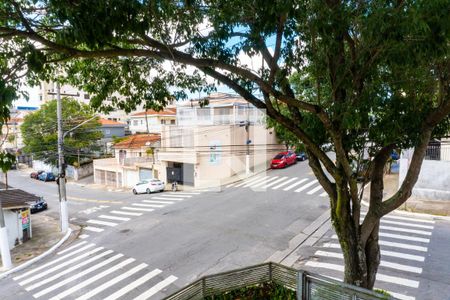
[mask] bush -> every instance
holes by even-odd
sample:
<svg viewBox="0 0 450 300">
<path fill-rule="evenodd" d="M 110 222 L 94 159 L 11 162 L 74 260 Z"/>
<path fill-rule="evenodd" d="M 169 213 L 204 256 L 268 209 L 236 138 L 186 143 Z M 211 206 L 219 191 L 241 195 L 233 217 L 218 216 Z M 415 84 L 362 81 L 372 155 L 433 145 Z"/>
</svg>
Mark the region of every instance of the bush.
<svg viewBox="0 0 450 300">
<path fill-rule="evenodd" d="M 281 285 L 274 283 L 270 282 L 247 287 L 230 291 L 219 295 L 210 296 L 203 298 L 206 300 L 269 300 L 267 299 L 276 300 L 296 300 L 296 292 Z"/>
</svg>

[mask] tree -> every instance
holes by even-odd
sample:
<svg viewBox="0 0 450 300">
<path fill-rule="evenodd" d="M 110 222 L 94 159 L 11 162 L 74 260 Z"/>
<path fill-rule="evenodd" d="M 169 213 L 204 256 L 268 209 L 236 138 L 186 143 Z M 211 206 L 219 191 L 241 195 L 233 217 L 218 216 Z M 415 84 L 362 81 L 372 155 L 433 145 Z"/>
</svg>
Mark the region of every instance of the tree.
<svg viewBox="0 0 450 300">
<path fill-rule="evenodd" d="M 64 161 L 68 164 L 73 164 L 78 161 L 79 156 L 83 159 L 88 159 L 92 157 L 92 151 L 99 148 L 98 140 L 103 137 L 100 127 L 99 119 L 95 117 L 94 113 L 90 107 L 73 99 L 63 98 L 62 101 L 63 132 L 67 132 L 84 121 L 89 121 L 69 133 L 64 139 Z M 58 138 L 57 131 L 57 125 L 56 100 L 52 100 L 43 105 L 41 109 L 26 116 L 21 127 L 24 145 L 24 151 L 28 153 L 32 153 L 35 158 L 46 162 L 56 166 L 58 161 L 57 150 L 57 142 Z"/>
<path fill-rule="evenodd" d="M 16 157 L 12 154 L 8 152 L 4 151 L 5 152 L 0 152 L 0 168 L 4 174 L 5 178 L 5 189 L 8 189 L 8 181 L 7 172 L 12 169 L 12 168 L 16 162 Z"/>
<path fill-rule="evenodd" d="M 7 0 L 0 5 L 0 38 L 32 53 L 34 69 L 40 69 L 42 76 L 51 76 L 52 64 L 57 62 L 65 71 L 70 81 L 94 95 L 91 105 L 106 110 L 114 106 L 129 110 L 144 101 L 147 108 L 165 106 L 169 100 L 186 97 L 186 92 L 211 90 L 211 86 L 205 84 L 205 75 L 229 87 L 258 108 L 266 110 L 269 117 L 286 128 L 303 142 L 309 155 L 309 164 L 330 198 L 332 222 L 343 251 L 346 282 L 368 288 L 373 287 L 380 260 L 378 237 L 380 218 L 400 206 L 407 200 L 418 177 L 429 140 L 448 129 L 450 106 L 449 0 L 371 1 L 314 0 L 244 1 L 240 0 L 174 1 L 98 1 L 80 0 L 73 2 L 54 0 L 36 2 Z M 393 148 L 415 148 L 405 180 L 393 196 L 383 200 L 383 168 Z M 364 150 L 372 156 L 365 180 L 370 183 L 370 206 L 365 218 L 361 221 L 361 197 L 364 190 L 357 184 L 358 170 L 352 167 L 362 160 Z M 245 55 L 264 60 L 261 70 L 253 71 L 239 59 Z M 295 73 L 309 85 L 308 93 L 289 79 Z M 330 143 L 337 161 L 330 159 L 326 152 Z M 125 96 L 124 101 L 114 96 L 116 91 Z M 22 45 L 35 45 L 32 50 Z"/>
</svg>

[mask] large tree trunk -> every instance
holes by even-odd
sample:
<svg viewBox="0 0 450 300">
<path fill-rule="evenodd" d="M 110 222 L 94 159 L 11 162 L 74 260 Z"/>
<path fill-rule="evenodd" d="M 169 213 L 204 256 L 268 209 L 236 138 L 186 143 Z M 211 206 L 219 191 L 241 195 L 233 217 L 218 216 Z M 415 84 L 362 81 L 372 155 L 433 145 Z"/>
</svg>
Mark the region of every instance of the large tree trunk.
<svg viewBox="0 0 450 300">
<path fill-rule="evenodd" d="M 344 282 L 354 285 L 369 289 L 373 289 L 380 261 L 380 250 L 378 242 L 378 232 L 379 228 L 378 223 L 374 227 L 366 242 L 363 241 L 360 231 L 359 221 L 353 219 L 354 214 L 359 216 L 359 212 L 351 211 L 351 207 L 350 194 L 347 183 L 344 182 L 336 187 L 338 191 L 336 205 L 332 207 L 332 218 L 334 227 L 340 243 L 343 254 L 345 267 L 344 274 Z"/>
</svg>

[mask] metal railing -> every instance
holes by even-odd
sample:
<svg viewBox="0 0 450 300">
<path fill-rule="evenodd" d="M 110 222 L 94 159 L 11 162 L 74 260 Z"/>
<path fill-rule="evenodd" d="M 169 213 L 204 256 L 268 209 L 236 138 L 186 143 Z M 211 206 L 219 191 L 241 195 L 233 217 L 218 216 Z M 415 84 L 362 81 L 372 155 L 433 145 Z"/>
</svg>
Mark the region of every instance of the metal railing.
<svg viewBox="0 0 450 300">
<path fill-rule="evenodd" d="M 430 142 L 427 148 L 425 158 L 427 160 L 439 160 L 450 161 L 450 142 L 446 141 L 433 141 L 431 142 Z"/>
<path fill-rule="evenodd" d="M 298 300 L 370 300 L 387 299 L 394 300 L 395 298 L 386 295 L 382 295 L 369 290 L 350 285 L 322 276 L 309 273 L 304 271 L 300 271 L 275 263 L 270 262 L 253 266 L 212 275 L 205 276 L 167 297 L 165 300 L 179 300 L 202 299 L 245 287 L 271 282 L 296 291 Z"/>
</svg>

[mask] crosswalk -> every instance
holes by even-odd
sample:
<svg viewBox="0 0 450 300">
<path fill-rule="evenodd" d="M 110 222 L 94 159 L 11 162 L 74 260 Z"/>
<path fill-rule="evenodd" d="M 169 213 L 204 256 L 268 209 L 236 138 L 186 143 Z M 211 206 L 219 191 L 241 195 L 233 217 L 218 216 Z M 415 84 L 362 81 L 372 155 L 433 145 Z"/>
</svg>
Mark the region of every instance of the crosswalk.
<svg viewBox="0 0 450 300">
<path fill-rule="evenodd" d="M 229 188 L 248 188 L 256 190 L 266 190 L 270 189 L 272 190 L 289 191 L 297 193 L 305 192 L 308 195 L 318 195 L 321 197 L 326 197 L 327 195 L 320 184 L 317 179 L 311 178 L 303 178 L 283 176 L 273 176 L 262 175 L 251 178 L 242 181 L 229 184 L 224 187 Z"/>
<path fill-rule="evenodd" d="M 394 212 L 382 218 L 380 227 L 379 242 L 381 250 L 381 261 L 376 280 L 375 288 L 385 290 L 395 297 L 402 300 L 415 300 L 415 295 L 418 291 L 420 284 L 420 276 L 426 263 L 428 248 L 433 232 L 435 222 L 432 218 L 420 217 L 411 217 L 397 214 Z M 304 268 L 313 272 L 320 273 L 324 275 L 335 279 L 342 280 L 344 270 L 343 257 L 340 245 L 335 234 L 331 231 L 327 236 L 325 241 L 319 243 L 317 249 L 312 257 L 308 261 L 304 262 Z"/>
<path fill-rule="evenodd" d="M 89 237 L 89 233 L 100 233 L 105 231 L 106 229 L 114 227 L 125 222 L 129 221 L 134 217 L 138 217 L 151 212 L 182 201 L 191 199 L 191 198 L 201 194 L 201 192 L 194 191 L 192 192 L 168 192 L 156 195 L 134 203 L 131 203 L 125 206 L 112 208 L 107 212 L 105 210 L 99 211 L 99 215 L 86 220 L 84 229 L 85 233 L 79 236 L 81 239 L 85 239 Z"/>
<path fill-rule="evenodd" d="M 178 278 L 171 274 L 166 274 L 160 269 L 152 269 L 145 263 L 139 263 L 134 259 L 85 241 L 81 241 L 74 245 L 57 253 L 54 258 L 12 278 L 36 299 L 47 299 L 56 300 L 64 298 L 82 300 L 93 299 L 106 299 L 113 300 L 124 296 L 124 299 L 148 299 L 156 295 L 160 298 L 179 289 L 173 284 Z"/>
</svg>

